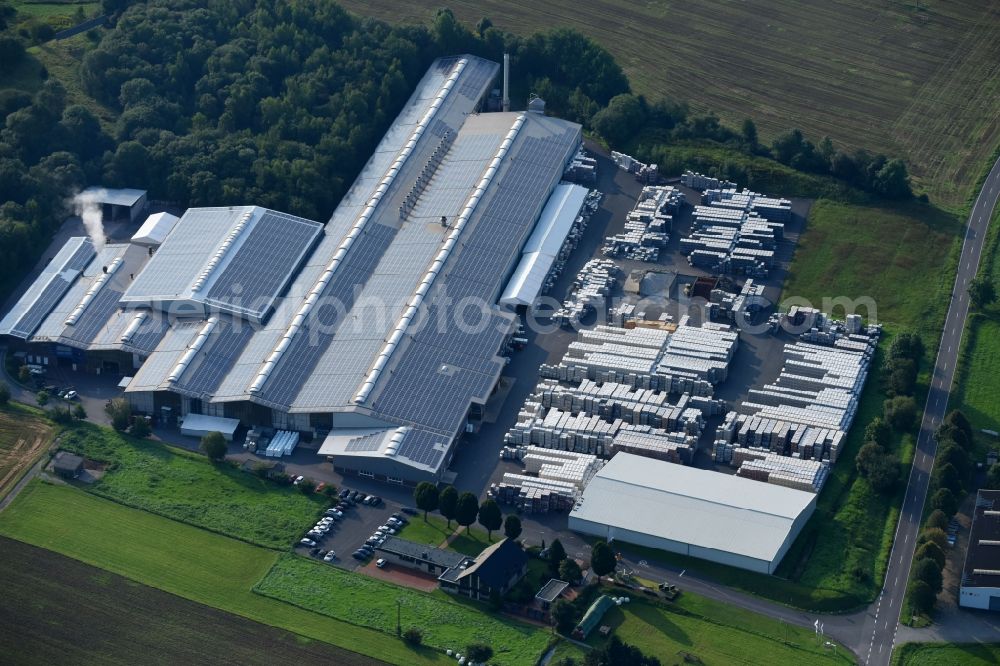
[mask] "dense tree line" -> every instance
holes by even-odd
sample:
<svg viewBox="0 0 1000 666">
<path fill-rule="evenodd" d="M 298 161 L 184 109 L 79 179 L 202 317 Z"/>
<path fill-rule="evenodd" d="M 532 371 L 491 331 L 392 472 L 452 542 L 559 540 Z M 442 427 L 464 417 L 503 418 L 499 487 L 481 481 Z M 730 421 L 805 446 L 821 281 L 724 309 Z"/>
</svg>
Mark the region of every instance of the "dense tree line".
<svg viewBox="0 0 1000 666">
<path fill-rule="evenodd" d="M 85 92 L 119 114 L 107 132 L 85 106 L 67 105 L 65 89 L 56 81 L 47 81 L 35 95 L 4 88 L 3 80 L 25 57 L 25 39 L 11 27 L 0 35 L 0 200 L 0 294 L 35 262 L 66 211 L 66 199 L 86 184 L 147 188 L 152 199 L 168 200 L 180 206 L 258 204 L 325 221 L 435 56 L 469 52 L 498 60 L 507 50 L 527 88 L 546 95 L 553 113 L 584 121 L 614 96 L 628 90 L 628 80 L 608 53 L 577 33 L 561 30 L 520 39 L 482 23 L 478 34 L 465 29 L 447 9 L 439 12 L 432 26 L 397 26 L 352 16 L 333 3 L 321 0 L 273 3 L 262 0 L 153 0 L 147 3 L 105 0 L 102 7 L 114 22 L 84 58 L 79 73 Z"/>
<path fill-rule="evenodd" d="M 807 139 L 800 130 L 794 129 L 777 137 L 769 147 L 760 143 L 756 127 L 752 120 L 746 119 L 739 130 L 724 126 L 713 113 L 693 114 L 686 104 L 664 99 L 651 103 L 639 94 L 623 93 L 611 99 L 608 105 L 595 113 L 591 118 L 590 127 L 615 147 L 625 150 L 633 149 L 642 159 L 664 163 L 669 144 L 681 141 L 708 140 L 753 155 L 768 157 L 802 172 L 831 176 L 861 190 L 889 199 L 910 199 L 913 195 L 905 162 L 880 154 L 872 155 L 862 149 L 851 153 L 836 149 L 829 138 L 825 137 L 818 146 Z"/>
</svg>

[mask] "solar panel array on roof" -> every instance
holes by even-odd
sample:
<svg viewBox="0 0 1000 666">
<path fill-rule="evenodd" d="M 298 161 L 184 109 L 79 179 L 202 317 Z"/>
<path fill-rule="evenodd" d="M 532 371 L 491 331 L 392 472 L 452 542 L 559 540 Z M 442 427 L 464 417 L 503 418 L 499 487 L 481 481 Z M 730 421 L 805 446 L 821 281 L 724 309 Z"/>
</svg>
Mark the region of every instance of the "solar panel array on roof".
<svg viewBox="0 0 1000 666">
<path fill-rule="evenodd" d="M 54 273 L 39 295 L 23 313 L 15 324 L 11 327 L 10 334 L 27 339 L 32 335 L 77 279 L 79 275 L 95 256 L 95 248 L 88 238 L 83 240 L 61 266 L 50 265 L 45 269 Z"/>
<path fill-rule="evenodd" d="M 495 356 L 510 325 L 510 319 L 495 311 L 490 311 L 488 323 L 480 326 L 470 310 L 465 321 L 466 327 L 456 326 L 451 309 L 464 298 L 473 298 L 479 303 L 492 304 L 552 187 L 561 175 L 561 161 L 571 153 L 578 140 L 579 132 L 569 128 L 562 133 L 543 138 L 528 136 L 523 139 L 498 181 L 499 185 L 474 226 L 463 239 L 461 250 L 455 253 L 446 269 L 447 281 L 433 291 L 426 312 L 426 321 L 433 322 L 417 332 L 371 406 L 382 417 L 399 419 L 451 437 L 457 431 L 466 415 L 470 398 L 486 399 L 503 365 Z M 427 396 L 433 396 L 435 410 L 426 408 Z M 439 321 L 449 322 L 443 329 L 433 323 Z"/>
<path fill-rule="evenodd" d="M 211 287 L 205 299 L 206 303 L 250 314 L 262 318 L 275 299 L 292 279 L 292 269 L 312 247 L 322 231 L 322 226 L 315 222 L 273 211 L 266 211 L 253 227 L 247 237 Z"/>
<path fill-rule="evenodd" d="M 463 80 L 457 90 L 458 93 L 470 99 L 477 100 L 482 96 L 489 81 L 492 80 L 496 72 L 496 64 L 488 61 L 477 60 L 471 61 L 467 68 L 475 68 L 472 72 L 463 77 Z"/>
<path fill-rule="evenodd" d="M 366 225 L 365 230 L 352 247 L 321 296 L 320 303 L 292 340 L 287 350 L 259 393 L 260 398 L 272 403 L 286 406 L 290 405 L 334 337 L 334 331 L 340 324 L 339 318 L 342 313 L 350 311 L 360 285 L 367 282 L 376 266 L 395 236 L 396 230 L 380 223 Z"/>
<path fill-rule="evenodd" d="M 245 322 L 238 320 L 222 320 L 226 322 L 218 327 L 210 343 L 199 355 L 201 359 L 197 366 L 185 372 L 175 386 L 178 390 L 195 395 L 212 394 L 227 374 L 254 333 L 253 327 Z"/>
<path fill-rule="evenodd" d="M 169 319 L 158 312 L 153 311 L 145 319 L 127 343 L 123 345 L 123 349 L 129 350 L 148 355 L 152 353 L 163 339 L 169 326 Z"/>
<path fill-rule="evenodd" d="M 74 326 L 68 327 L 63 331 L 63 336 L 84 345 L 88 344 L 96 338 L 117 308 L 122 292 L 108 288 L 103 288 L 89 304 Z"/>
<path fill-rule="evenodd" d="M 372 433 L 355 438 L 349 441 L 344 450 L 353 452 L 360 451 L 374 451 L 378 450 L 385 435 L 382 431 Z"/>
<path fill-rule="evenodd" d="M 396 455 L 406 458 L 420 464 L 436 469 L 440 464 L 449 441 L 440 435 L 420 429 L 411 429 L 406 433 L 397 451 Z"/>
</svg>

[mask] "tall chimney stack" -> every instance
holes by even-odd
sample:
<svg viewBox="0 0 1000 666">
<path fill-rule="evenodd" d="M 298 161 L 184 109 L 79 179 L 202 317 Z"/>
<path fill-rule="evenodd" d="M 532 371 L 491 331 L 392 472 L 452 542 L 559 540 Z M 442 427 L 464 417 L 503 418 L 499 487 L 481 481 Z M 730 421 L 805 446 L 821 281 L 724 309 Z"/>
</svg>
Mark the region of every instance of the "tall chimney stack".
<svg viewBox="0 0 1000 666">
<path fill-rule="evenodd" d="M 510 63 L 509 54 L 505 52 L 503 64 L 504 68 L 503 73 L 503 87 L 502 108 L 504 112 L 508 112 L 510 110 L 509 87 L 509 65 Z"/>
</svg>

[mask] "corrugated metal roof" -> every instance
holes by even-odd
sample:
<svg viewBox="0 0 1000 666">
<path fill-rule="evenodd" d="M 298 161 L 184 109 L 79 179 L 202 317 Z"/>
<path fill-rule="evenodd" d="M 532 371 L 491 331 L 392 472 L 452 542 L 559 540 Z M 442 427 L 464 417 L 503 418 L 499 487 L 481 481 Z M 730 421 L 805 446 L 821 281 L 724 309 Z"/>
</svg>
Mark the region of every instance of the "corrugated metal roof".
<svg viewBox="0 0 1000 666">
<path fill-rule="evenodd" d="M 732 553 L 768 562 L 775 558 L 789 534 L 796 518 L 810 508 L 816 496 L 811 493 L 707 470 L 699 469 L 625 453 L 618 453 L 595 476 L 585 490 L 582 501 L 571 513 L 571 517 L 718 551 Z"/>
</svg>

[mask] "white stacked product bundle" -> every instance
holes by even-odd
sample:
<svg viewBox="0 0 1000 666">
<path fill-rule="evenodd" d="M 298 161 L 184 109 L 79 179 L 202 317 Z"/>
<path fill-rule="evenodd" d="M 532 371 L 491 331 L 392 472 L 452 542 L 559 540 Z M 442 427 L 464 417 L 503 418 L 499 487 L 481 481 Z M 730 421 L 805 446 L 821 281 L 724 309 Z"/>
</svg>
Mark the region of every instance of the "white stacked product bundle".
<svg viewBox="0 0 1000 666">
<path fill-rule="evenodd" d="M 577 320 L 599 305 L 603 306 L 611 288 L 617 281 L 620 270 L 612 260 L 592 259 L 586 263 L 577 276 L 571 296 L 564 302 L 562 307 L 553 314 L 553 318 L 564 323 Z"/>
<path fill-rule="evenodd" d="M 707 192 L 704 198 L 708 205 L 695 206 L 691 235 L 680 241 L 681 253 L 688 255 L 689 263 L 726 272 L 753 274 L 766 274 L 766 270 L 772 265 L 776 246 L 783 236 L 784 222 L 768 219 L 758 214 L 753 207 L 754 195 L 750 193 L 737 194 L 727 190 Z"/>
<path fill-rule="evenodd" d="M 736 449 L 731 464 L 738 467 L 737 475 L 743 477 L 792 488 L 817 493 L 821 490 L 829 474 L 829 464 L 814 460 L 803 460 L 767 452 L 752 451 L 747 449 Z"/>
<path fill-rule="evenodd" d="M 672 229 L 672 214 L 680 210 L 684 200 L 682 193 L 672 186 L 648 186 L 643 189 L 633 210 L 627 214 L 623 232 L 606 238 L 602 250 L 606 256 L 622 257 L 640 261 L 658 261 L 659 249 L 665 246 L 669 240 L 668 232 Z"/>
<path fill-rule="evenodd" d="M 732 184 L 715 188 L 707 188 L 703 195 L 703 202 L 724 207 L 753 212 L 766 219 L 784 223 L 792 219 L 791 200 L 770 197 L 745 189 L 739 193 Z"/>
<path fill-rule="evenodd" d="M 629 426 L 620 430 L 615 436 L 612 443 L 612 453 L 625 452 L 675 463 L 680 464 L 690 464 L 697 446 L 697 437 L 683 433 L 673 433 L 642 426 Z"/>
<path fill-rule="evenodd" d="M 688 170 L 683 173 L 680 181 L 687 187 L 699 190 L 727 188 L 735 188 L 736 184 L 732 182 L 708 176 Z"/>
<path fill-rule="evenodd" d="M 664 353 L 657 367 L 657 373 L 664 375 L 688 375 L 714 384 L 725 380 L 728 373 L 728 367 L 739 341 L 738 333 L 725 327 L 695 327 L 687 325 L 687 318 L 682 318 L 681 323 L 674 332 L 670 334 Z"/>
</svg>

